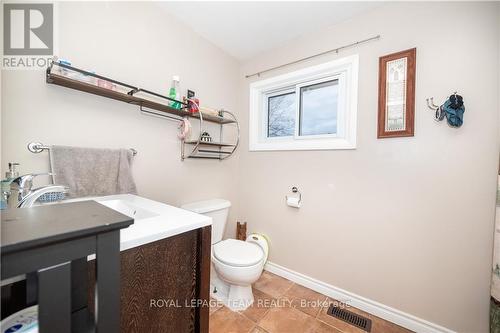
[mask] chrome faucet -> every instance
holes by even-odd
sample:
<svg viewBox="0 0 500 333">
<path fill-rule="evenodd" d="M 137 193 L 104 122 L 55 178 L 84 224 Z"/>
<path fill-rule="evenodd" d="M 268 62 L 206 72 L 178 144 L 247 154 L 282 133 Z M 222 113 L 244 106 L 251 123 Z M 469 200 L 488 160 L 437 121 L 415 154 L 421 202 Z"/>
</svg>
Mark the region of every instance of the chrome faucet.
<svg viewBox="0 0 500 333">
<path fill-rule="evenodd" d="M 68 187 L 60 185 L 49 185 L 33 189 L 33 179 L 38 176 L 45 175 L 54 175 L 51 173 L 42 173 L 38 174 L 29 174 L 18 177 L 13 180 L 10 185 L 10 193 L 8 193 L 7 202 L 9 208 L 15 208 L 32 207 L 35 202 L 44 194 L 51 192 L 57 192 L 68 193 Z"/>
</svg>

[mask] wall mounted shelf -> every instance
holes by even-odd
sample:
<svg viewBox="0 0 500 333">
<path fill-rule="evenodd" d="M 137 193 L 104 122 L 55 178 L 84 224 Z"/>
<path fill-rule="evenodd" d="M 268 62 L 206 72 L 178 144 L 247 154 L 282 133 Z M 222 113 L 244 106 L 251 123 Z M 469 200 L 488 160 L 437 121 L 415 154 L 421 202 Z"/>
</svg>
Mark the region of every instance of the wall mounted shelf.
<svg viewBox="0 0 500 333">
<path fill-rule="evenodd" d="M 234 144 L 225 143 L 213 142 L 206 142 L 200 141 L 199 144 L 202 145 L 214 146 L 221 147 L 233 147 L 236 145 Z M 197 141 L 194 140 L 190 141 L 185 141 L 186 144 L 196 144 L 199 142 Z"/>
<path fill-rule="evenodd" d="M 223 160 L 231 156 L 238 146 L 240 128 L 237 120 L 233 113 L 225 110 L 218 111 L 220 116 L 198 112 L 188 112 L 188 103 L 174 99 L 106 77 L 90 72 L 53 60 L 46 71 L 46 83 L 52 84 L 116 100 L 138 106 L 143 113 L 151 114 L 170 119 L 180 121 L 187 117 L 198 119 L 199 123 L 199 134 L 196 140 L 182 140 L 181 159 L 189 158 L 199 158 Z M 201 139 L 205 128 L 204 121 L 220 125 L 220 142 L 206 142 Z M 237 136 L 235 143 L 227 143 L 223 141 L 223 127 L 227 124 L 236 124 Z M 176 108 L 169 106 L 173 102 L 180 104 L 182 108 Z"/>
<path fill-rule="evenodd" d="M 230 118 L 224 118 L 232 121 L 225 124 L 221 123 L 219 130 L 219 141 L 206 141 L 202 140 L 202 133 L 204 133 L 204 124 L 205 116 L 203 113 L 199 119 L 199 135 L 196 140 L 182 140 L 181 156 L 181 160 L 188 158 L 213 159 L 223 160 L 231 156 L 238 147 L 240 135 L 240 128 L 238 123 L 234 114 L 228 111 L 222 110 L 221 113 L 223 114 L 227 113 Z M 224 142 L 224 133 L 223 126 L 227 124 L 232 124 L 236 125 L 237 135 L 235 143 Z M 185 152 L 190 150 L 190 153 Z"/>
<path fill-rule="evenodd" d="M 176 101 L 164 96 L 154 93 L 105 77 L 70 66 L 53 62 L 48 68 L 46 74 L 46 83 L 53 84 L 105 97 L 113 99 L 145 108 L 176 116 L 181 118 L 186 116 L 196 118 L 200 118 L 199 114 L 193 114 L 186 110 L 187 104 L 177 100 L 184 108 L 177 109 L 165 104 L 154 101 L 133 95 L 141 92 L 172 101 Z M 53 70 L 55 65 L 70 73 L 78 73 L 82 75 L 81 77 L 91 77 L 100 80 L 107 81 L 114 85 L 118 88 L 112 89 L 99 86 L 95 84 L 85 82 L 81 80 L 69 77 L 61 73 L 55 73 Z M 236 120 L 221 117 L 203 114 L 203 120 L 210 122 L 221 124 L 234 123 Z"/>
</svg>

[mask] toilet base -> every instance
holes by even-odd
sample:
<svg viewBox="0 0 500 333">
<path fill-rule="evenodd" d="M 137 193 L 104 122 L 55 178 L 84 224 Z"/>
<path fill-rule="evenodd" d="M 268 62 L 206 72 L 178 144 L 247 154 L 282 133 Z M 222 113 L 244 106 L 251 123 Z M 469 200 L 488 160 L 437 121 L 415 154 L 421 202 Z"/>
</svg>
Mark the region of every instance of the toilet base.
<svg viewBox="0 0 500 333">
<path fill-rule="evenodd" d="M 223 281 L 215 275 L 211 280 L 210 289 L 210 296 L 222 303 L 232 311 L 242 311 L 246 309 L 253 304 L 254 300 L 252 289 L 251 285 L 245 286 L 235 285 L 231 285 Z"/>
</svg>

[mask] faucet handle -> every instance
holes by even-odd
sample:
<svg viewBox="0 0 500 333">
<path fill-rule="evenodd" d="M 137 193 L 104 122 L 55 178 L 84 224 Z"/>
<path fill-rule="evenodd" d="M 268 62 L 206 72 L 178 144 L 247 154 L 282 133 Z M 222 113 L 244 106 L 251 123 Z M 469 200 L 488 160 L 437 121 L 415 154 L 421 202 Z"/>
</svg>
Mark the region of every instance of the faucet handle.
<svg viewBox="0 0 500 333">
<path fill-rule="evenodd" d="M 55 174 L 48 172 L 46 173 L 36 173 L 23 175 L 16 178 L 12 181 L 12 183 L 17 185 L 21 190 L 25 191 L 29 191 L 32 189 L 33 183 L 33 179 L 38 176 L 49 175 L 47 176 L 52 176 Z"/>
</svg>

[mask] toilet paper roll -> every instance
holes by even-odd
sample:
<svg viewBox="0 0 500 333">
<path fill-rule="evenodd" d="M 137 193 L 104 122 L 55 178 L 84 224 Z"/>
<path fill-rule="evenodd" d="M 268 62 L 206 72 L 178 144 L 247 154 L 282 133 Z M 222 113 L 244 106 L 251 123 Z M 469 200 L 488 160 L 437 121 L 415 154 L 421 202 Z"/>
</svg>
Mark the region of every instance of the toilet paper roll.
<svg viewBox="0 0 500 333">
<path fill-rule="evenodd" d="M 300 208 L 301 204 L 300 199 L 296 197 L 287 197 L 287 205 L 291 207 L 298 208 Z"/>
</svg>

